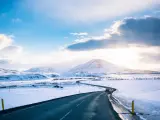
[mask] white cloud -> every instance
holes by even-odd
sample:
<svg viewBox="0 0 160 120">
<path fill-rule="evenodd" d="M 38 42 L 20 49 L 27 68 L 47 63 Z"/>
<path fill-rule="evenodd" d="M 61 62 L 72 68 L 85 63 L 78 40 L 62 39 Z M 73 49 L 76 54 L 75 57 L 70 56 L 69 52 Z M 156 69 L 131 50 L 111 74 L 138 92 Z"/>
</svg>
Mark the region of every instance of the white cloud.
<svg viewBox="0 0 160 120">
<path fill-rule="evenodd" d="M 89 34 L 85 32 L 81 32 L 79 33 L 70 33 L 71 35 L 78 36 L 87 36 Z"/>
<path fill-rule="evenodd" d="M 108 29 L 105 29 L 104 31 L 109 34 L 116 34 L 120 35 L 120 31 L 117 29 L 123 24 L 125 23 L 122 21 L 115 21 L 113 25 Z"/>
<path fill-rule="evenodd" d="M 8 46 L 0 50 L 0 55 L 3 56 L 15 56 L 15 53 L 18 54 L 22 52 L 22 47 L 21 46 L 17 46 L 12 45 Z"/>
<path fill-rule="evenodd" d="M 152 48 L 144 47 L 145 48 L 139 47 L 121 48 L 105 49 L 101 49 L 90 51 L 78 51 L 80 52 L 75 51 L 61 50 L 52 52 L 45 54 L 37 54 L 27 53 L 27 51 L 22 51 L 22 48 L 19 46 L 9 46 L 0 51 L 0 64 L 11 64 L 7 67 L 11 66 L 15 68 L 25 68 L 37 66 L 49 66 L 53 65 L 53 66 L 57 65 L 57 67 L 63 67 L 59 69 L 63 69 L 70 68 L 79 64 L 84 63 L 92 59 L 94 59 L 96 58 L 105 60 L 115 64 L 129 68 L 136 69 L 158 69 L 158 66 L 153 65 L 147 66 L 144 65 L 147 64 L 142 62 L 144 61 L 140 61 L 141 59 L 141 53 L 150 53 L 155 52 L 158 50 L 156 48 L 150 47 Z"/>
<path fill-rule="evenodd" d="M 70 68 L 79 64 L 85 63 L 86 62 L 92 59 L 102 59 L 110 62 L 114 64 L 128 68 L 135 69 L 147 69 L 149 70 L 160 69 L 159 66 L 151 65 L 147 65 L 152 63 L 147 63 L 141 60 L 143 56 L 140 54 L 147 53 L 152 53 L 157 51 L 157 48 L 155 47 L 131 47 L 129 48 L 117 48 L 101 49 L 90 51 L 74 51 L 62 50 L 51 52 L 47 54 L 37 54 L 27 53 L 29 54 L 24 53 L 21 55 L 17 61 L 19 64 L 23 65 L 27 65 L 31 67 L 36 66 L 49 66 L 54 65 L 52 66 L 63 67 L 58 69 L 62 69 Z"/>
<path fill-rule="evenodd" d="M 13 18 L 12 21 L 14 23 L 18 23 L 23 21 L 19 18 Z"/>
<path fill-rule="evenodd" d="M 79 38 L 76 39 L 75 42 L 76 43 L 86 42 L 92 39 L 99 41 L 97 40 L 103 40 L 107 39 L 111 37 L 110 34 L 105 33 L 104 35 L 98 36 L 91 36 Z"/>
<path fill-rule="evenodd" d="M 44 13 L 46 15 L 52 18 L 58 18 L 67 21 L 74 21 L 91 22 L 105 20 L 109 18 L 125 15 L 136 12 L 140 10 L 143 10 L 149 7 L 152 7 L 160 3 L 160 1 L 156 0 L 64 0 L 33 0 L 27 0 L 27 1 L 32 8 L 34 10 L 38 12 Z"/>
<path fill-rule="evenodd" d="M 61 63 L 62 65 L 66 62 L 72 61 L 71 62 L 71 64 L 69 64 L 70 66 L 75 65 L 77 65 L 90 60 L 93 59 L 102 59 L 110 62 L 114 64 L 128 68 L 135 69 L 140 69 L 155 70 L 160 69 L 159 64 L 160 66 L 160 62 L 155 64 L 157 64 L 157 65 L 157 66 L 152 63 L 151 61 L 147 63 L 143 61 L 141 61 L 143 52 L 144 53 L 151 53 L 155 52 L 156 54 L 158 48 L 156 47 L 132 47 L 128 48 L 117 48 L 105 49 L 101 49 L 90 51 L 78 51 L 80 52 L 72 51 L 66 51 L 68 50 L 63 51 L 55 52 L 51 55 L 53 56 L 51 61 L 53 62 L 51 63 Z M 68 57 L 69 56 L 71 57 Z M 149 64 L 151 65 L 148 65 Z"/>
<path fill-rule="evenodd" d="M 16 61 L 21 53 L 22 53 L 22 48 L 23 47 L 19 46 L 13 44 L 14 39 L 13 41 L 14 36 L 12 35 L 10 35 L 0 34 L 0 60 L 1 60 L 4 62 L 0 62 L 3 63 L 5 62 L 4 61 L 5 61 L 12 62 Z M 4 63 L 8 63 L 6 62 Z"/>
<path fill-rule="evenodd" d="M 67 35 L 66 37 L 65 35 L 64 39 L 68 39 Z"/>
<path fill-rule="evenodd" d="M 4 49 L 3 48 L 8 46 L 12 44 L 13 41 L 11 36 L 8 36 L 4 34 L 0 34 L 0 49 Z"/>
</svg>

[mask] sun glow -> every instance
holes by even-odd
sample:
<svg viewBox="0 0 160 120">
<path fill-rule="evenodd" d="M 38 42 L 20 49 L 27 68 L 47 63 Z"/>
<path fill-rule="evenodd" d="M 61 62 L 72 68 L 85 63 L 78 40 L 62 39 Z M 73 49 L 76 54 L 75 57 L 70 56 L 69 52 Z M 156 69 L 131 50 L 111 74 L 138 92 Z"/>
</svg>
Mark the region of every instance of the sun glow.
<svg viewBox="0 0 160 120">
<path fill-rule="evenodd" d="M 129 48 L 120 48 L 122 49 L 118 48 L 120 49 L 108 49 L 96 50 L 93 52 L 92 53 L 91 57 L 93 58 L 97 58 L 102 59 L 117 65 L 122 66 L 128 67 L 131 68 L 134 66 L 135 67 L 138 62 L 139 58 L 139 54 L 138 54 L 137 50 Z"/>
<path fill-rule="evenodd" d="M 125 66 L 129 66 L 134 63 L 138 61 L 139 57 L 138 53 L 132 49 L 116 49 L 112 51 L 111 50 L 109 57 L 111 62 L 116 63 L 114 64 Z"/>
<path fill-rule="evenodd" d="M 25 64 L 38 66 L 41 65 L 41 66 L 58 64 L 65 65 L 71 63 L 73 63 L 69 65 L 72 66 L 84 63 L 93 59 L 101 59 L 114 64 L 127 68 L 135 69 L 139 69 L 141 68 L 146 69 L 150 68 L 151 65 L 147 66 L 143 64 L 143 61 L 141 61 L 141 52 L 152 51 L 154 50 L 148 48 L 148 49 L 143 48 L 143 49 L 133 47 L 131 48 L 124 48 L 106 49 L 101 49 L 90 51 L 74 51 L 62 50 L 55 52 L 50 53 L 43 55 L 37 55 L 29 54 L 24 56 L 24 55 L 19 58 L 21 64 Z"/>
</svg>

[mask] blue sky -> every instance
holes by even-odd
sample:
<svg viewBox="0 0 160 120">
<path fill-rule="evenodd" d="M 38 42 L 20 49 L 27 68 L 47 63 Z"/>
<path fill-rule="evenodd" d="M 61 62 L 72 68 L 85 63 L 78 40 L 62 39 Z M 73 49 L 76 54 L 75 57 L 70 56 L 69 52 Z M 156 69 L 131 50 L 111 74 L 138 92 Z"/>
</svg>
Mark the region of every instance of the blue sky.
<svg viewBox="0 0 160 120">
<path fill-rule="evenodd" d="M 43 47 L 44 47 L 46 51 L 51 50 L 58 49 L 60 45 L 61 46 L 65 44 L 68 44 L 74 41 L 75 37 L 74 39 L 70 34 L 71 32 L 75 32 L 88 31 L 91 33 L 97 33 L 99 28 L 99 30 L 103 30 L 104 26 L 104 23 L 97 23 L 97 25 L 83 25 L 75 24 L 73 25 L 69 23 L 65 23 L 65 21 L 60 21 L 55 18 L 51 19 L 45 15 L 39 14 L 37 12 L 37 14 L 32 11 L 27 9 L 27 7 L 22 5 L 23 1 L 22 3 L 17 0 L 11 0 L 13 1 L 8 0 L 6 1 L 4 0 L 4 3 L 3 0 L 1 5 L 0 3 L 0 7 L 3 8 L 0 12 L 1 12 L 0 23 L 0 32 L 2 33 L 9 34 L 13 34 L 16 38 L 16 43 L 22 45 L 28 50 L 34 50 L 33 53 L 37 47 L 38 51 Z M 68 40 L 64 39 L 64 37 L 70 37 Z"/>
<path fill-rule="evenodd" d="M 34 0 L 36 1 L 28 0 L 0 0 L 0 34 L 7 36 L 12 36 L 10 45 L 23 49 L 21 54 L 24 54 L 20 57 L 28 56 L 26 58 L 29 58 L 29 55 L 34 56 L 38 55 L 42 55 L 43 60 L 45 55 L 52 56 L 48 53 L 62 52 L 63 54 L 62 48 L 68 51 L 69 46 L 73 44 L 77 43 L 77 41 L 83 42 L 92 38 L 105 36 L 103 35 L 106 34 L 105 29 L 110 29 L 115 22 L 121 20 L 122 22 L 125 18 L 130 17 L 139 19 L 145 16 L 159 17 L 159 2 L 155 0 L 152 1 L 148 0 L 142 0 L 140 1 L 136 0 L 132 2 L 127 2 L 127 0 L 118 0 L 113 2 L 109 2 L 109 0 L 92 0 L 94 1 L 88 0 L 76 1 L 70 0 L 65 2 L 61 0 L 58 1 L 54 0 Z M 8 59 L 12 61 L 12 65 L 16 60 L 16 65 L 19 62 L 24 63 L 24 61 L 17 58 L 13 60 L 11 56 L 1 56 L 1 60 Z M 74 35 L 70 33 L 86 33 L 89 35 Z M 69 49 L 69 51 L 75 51 Z M 27 64 L 31 64 L 28 61 Z M 118 5 L 121 3 L 123 5 Z M 79 54 L 78 52 L 75 54 Z"/>
</svg>

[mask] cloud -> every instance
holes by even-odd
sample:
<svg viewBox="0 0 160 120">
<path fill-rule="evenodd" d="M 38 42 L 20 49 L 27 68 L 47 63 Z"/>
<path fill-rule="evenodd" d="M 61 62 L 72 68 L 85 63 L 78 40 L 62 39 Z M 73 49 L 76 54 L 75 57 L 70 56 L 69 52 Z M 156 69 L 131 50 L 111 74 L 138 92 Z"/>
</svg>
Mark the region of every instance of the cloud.
<svg viewBox="0 0 160 120">
<path fill-rule="evenodd" d="M 150 63 L 159 64 L 160 66 L 160 47 L 154 47 L 148 51 L 143 51 L 142 53 L 142 50 L 140 54 L 141 58 L 140 61 L 144 61 L 142 62 L 149 64 Z"/>
<path fill-rule="evenodd" d="M 81 51 L 90 50 L 101 49 L 109 47 L 113 47 L 114 45 L 114 47 L 118 46 L 116 45 L 121 46 L 119 45 L 124 46 L 120 41 L 114 41 L 113 43 L 113 40 L 98 40 L 92 39 L 94 40 L 89 40 L 85 42 L 74 43 L 74 44 L 68 46 L 67 49 L 75 51 Z"/>
<path fill-rule="evenodd" d="M 159 4 L 160 2 L 156 0 L 112 0 L 66 0 L 68 1 L 60 0 L 27 0 L 27 2 L 32 10 L 39 12 L 48 16 L 52 18 L 57 18 L 62 20 L 71 22 L 75 21 L 89 22 L 94 22 L 108 19 L 109 18 L 125 15 L 136 12 L 142 10 L 143 10 L 149 7 L 153 7 L 155 5 Z"/>
<path fill-rule="evenodd" d="M 154 64 L 158 63 L 160 66 L 160 53 L 158 54 L 153 54 L 155 53 L 149 54 L 151 53 L 145 53 L 147 54 L 142 54 L 142 59 L 141 60 L 146 63 L 154 63 Z"/>
<path fill-rule="evenodd" d="M 152 17 L 146 17 L 144 18 L 137 19 L 135 18 L 131 18 L 125 19 L 123 20 L 121 25 L 118 27 L 118 31 L 121 33 L 121 37 L 124 38 L 125 38 L 126 42 L 130 43 L 151 45 L 156 46 L 160 46 L 160 39 L 159 41 L 160 35 L 160 18 Z M 113 38 L 120 37 L 115 35 L 113 35 Z"/>
<path fill-rule="evenodd" d="M 8 46 L 12 44 L 13 41 L 11 36 L 8 36 L 4 34 L 0 34 L 0 49 L 4 49 L 3 48 Z"/>
<path fill-rule="evenodd" d="M 1 64 L 4 63 L 6 64 L 11 62 L 9 61 L 13 61 L 17 59 L 18 59 L 18 57 L 22 52 L 22 47 L 20 46 L 14 45 L 14 39 L 13 41 L 14 36 L 12 35 L 10 35 L 0 34 L 0 62 Z"/>
<path fill-rule="evenodd" d="M 14 23 L 18 23 L 23 21 L 19 18 L 13 18 L 12 21 Z"/>
<path fill-rule="evenodd" d="M 8 46 L 0 50 L 0 55 L 3 56 L 11 56 L 15 54 L 16 53 L 17 54 L 22 52 L 22 47 L 18 46 L 17 46 L 12 45 Z"/>
<path fill-rule="evenodd" d="M 67 35 L 66 37 L 65 35 L 64 39 L 68 39 Z"/>
<path fill-rule="evenodd" d="M 109 29 L 105 29 L 106 34 L 111 37 L 105 37 L 101 39 L 97 40 L 93 38 L 89 39 L 88 39 L 85 41 L 80 41 L 72 44 L 67 47 L 67 49 L 75 51 L 88 50 L 100 49 L 104 48 L 113 47 L 125 47 L 135 44 L 133 45 L 148 46 L 160 46 L 160 18 L 152 17 L 145 17 L 141 18 L 127 18 L 120 21 L 115 22 Z"/>
<path fill-rule="evenodd" d="M 85 32 L 81 32 L 79 33 L 70 33 L 71 35 L 78 36 L 87 36 L 89 34 Z"/>
</svg>

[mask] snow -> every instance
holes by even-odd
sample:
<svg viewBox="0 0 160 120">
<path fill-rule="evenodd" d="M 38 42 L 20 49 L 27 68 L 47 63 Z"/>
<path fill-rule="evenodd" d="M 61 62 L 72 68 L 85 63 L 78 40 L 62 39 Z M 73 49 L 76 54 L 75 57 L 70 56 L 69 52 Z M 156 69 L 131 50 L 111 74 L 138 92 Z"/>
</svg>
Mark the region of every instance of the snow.
<svg viewBox="0 0 160 120">
<path fill-rule="evenodd" d="M 148 120 L 159 120 L 160 118 L 160 81 L 151 79 L 152 80 L 112 80 L 102 79 L 104 80 L 94 81 L 83 81 L 84 83 L 88 83 L 92 84 L 105 86 L 112 87 L 117 89 L 117 91 L 113 93 L 113 96 L 120 101 L 123 105 L 129 109 L 131 109 L 131 103 L 133 99 L 135 102 L 135 111 L 138 113 L 142 113 L 144 114 L 140 117 L 146 118 Z M 144 76 L 149 76 L 149 78 L 151 77 L 150 75 L 146 75 Z M 131 74 L 130 78 L 132 76 Z M 139 77 L 141 76 L 139 75 L 138 75 Z M 121 78 L 123 78 L 122 75 Z M 129 78 L 129 75 L 128 76 Z M 147 115 L 148 114 L 150 115 Z"/>
<path fill-rule="evenodd" d="M 58 77 L 60 76 L 60 74 L 55 72 L 56 70 L 52 67 L 34 67 L 36 68 L 31 68 L 27 70 L 23 71 L 23 73 L 36 74 L 41 74 L 51 78 Z"/>
<path fill-rule="evenodd" d="M 160 74 L 109 74 L 102 77 L 108 78 L 106 79 L 108 80 L 160 80 Z"/>
<path fill-rule="evenodd" d="M 11 108 L 15 107 L 29 104 L 43 101 L 57 98 L 72 95 L 82 93 L 97 91 L 101 91 L 105 89 L 100 88 L 83 85 L 79 85 L 75 83 L 76 82 L 72 80 L 62 81 L 52 81 L 49 79 L 46 80 L 39 81 L 41 80 L 33 81 L 20 81 L 4 82 L 0 82 L 2 86 L 2 84 L 7 86 L 12 85 L 17 85 L 17 87 L 16 88 L 8 89 L 0 89 L 0 98 L 3 98 L 5 103 L 5 109 Z M 47 85 L 43 86 L 37 88 L 28 86 L 28 87 L 23 88 L 19 86 L 21 86 L 38 83 L 41 83 L 42 81 L 48 83 Z M 48 85 L 50 83 L 54 83 L 52 82 L 57 83 L 64 87 L 62 88 L 56 88 L 49 86 Z"/>
<path fill-rule="evenodd" d="M 0 75 L 4 75 L 17 74 L 20 72 L 16 70 L 14 70 L 6 69 L 2 68 L 0 68 Z"/>
<path fill-rule="evenodd" d="M 118 90 L 117 91 L 113 93 L 113 96 L 123 104 L 126 108 L 131 109 L 131 103 L 133 99 L 135 102 L 135 111 L 138 113 L 142 113 L 141 117 L 146 119 L 149 120 L 159 120 L 160 118 L 160 84 L 159 77 L 160 79 L 160 74 L 109 74 L 102 77 L 95 77 L 97 78 L 89 77 L 78 77 L 72 78 L 66 77 L 55 79 L 28 80 L 26 81 L 0 81 L 0 88 L 4 88 L 0 90 L 0 98 L 3 98 L 5 101 L 5 107 L 6 109 L 19 106 L 38 102 L 70 95 L 89 92 L 96 91 L 105 90 L 101 88 L 77 84 L 76 81 L 80 80 L 81 82 L 110 87 L 116 88 Z M 54 86 L 57 85 L 61 87 L 57 88 Z M 13 86 L 15 87 L 10 87 Z"/>
<path fill-rule="evenodd" d="M 54 72 L 55 70 L 53 68 L 49 67 L 40 67 L 38 68 L 32 68 L 28 70 L 24 71 L 20 71 L 22 72 L 16 70 L 12 70 L 8 69 L 0 68 L 0 81 L 13 80 L 35 80 L 40 79 L 53 78 L 61 76 L 59 74 Z"/>
<path fill-rule="evenodd" d="M 106 61 L 99 59 L 94 59 L 90 61 L 88 61 L 88 62 L 77 66 L 73 68 L 65 74 L 67 75 L 67 74 L 71 76 L 71 75 L 74 76 L 101 76 L 107 73 L 115 73 L 117 70 L 117 72 L 119 71 L 123 72 L 121 71 L 127 71 L 128 69 L 120 67 Z"/>
<path fill-rule="evenodd" d="M 55 73 L 55 69 L 51 67 L 38 67 L 34 68 L 31 68 L 23 72 L 36 73 Z"/>
<path fill-rule="evenodd" d="M 9 75 L 1 75 L 0 77 L 0 81 L 13 80 L 32 80 L 43 79 L 48 78 L 46 76 L 39 74 L 13 74 Z"/>
<path fill-rule="evenodd" d="M 94 59 L 92 60 L 91 60 L 83 64 L 81 64 L 71 69 L 67 72 L 61 75 L 68 76 L 78 76 L 83 77 L 88 76 L 93 77 L 102 76 L 113 73 L 115 74 L 122 73 L 128 74 L 130 73 L 134 74 L 135 73 L 159 73 L 155 71 L 140 70 L 136 70 L 124 68 L 124 67 L 113 64 L 104 60 L 98 59 Z"/>
</svg>

